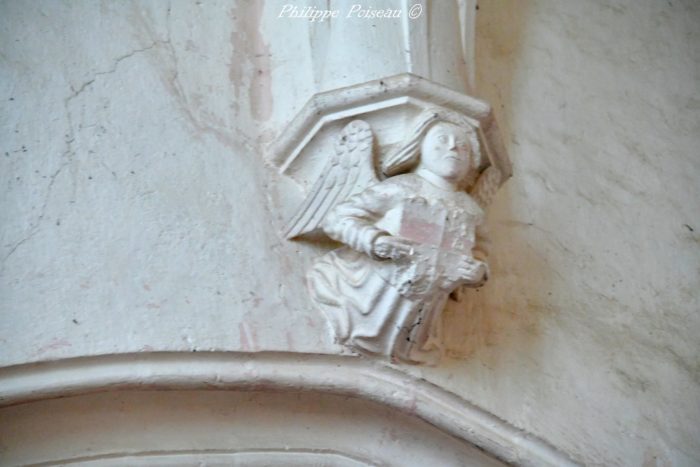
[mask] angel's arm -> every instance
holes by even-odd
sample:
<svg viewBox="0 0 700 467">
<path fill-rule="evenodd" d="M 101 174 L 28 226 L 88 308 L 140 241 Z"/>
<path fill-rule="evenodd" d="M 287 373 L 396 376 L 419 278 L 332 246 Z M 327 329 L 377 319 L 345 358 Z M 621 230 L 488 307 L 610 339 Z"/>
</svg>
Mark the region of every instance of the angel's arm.
<svg viewBox="0 0 700 467">
<path fill-rule="evenodd" d="M 335 240 L 345 244 L 358 251 L 374 257 L 373 246 L 376 239 L 389 233 L 374 226 L 393 205 L 396 201 L 397 189 L 384 182 L 370 187 L 339 204 L 329 213 L 322 225 L 323 229 L 328 236 Z"/>
</svg>

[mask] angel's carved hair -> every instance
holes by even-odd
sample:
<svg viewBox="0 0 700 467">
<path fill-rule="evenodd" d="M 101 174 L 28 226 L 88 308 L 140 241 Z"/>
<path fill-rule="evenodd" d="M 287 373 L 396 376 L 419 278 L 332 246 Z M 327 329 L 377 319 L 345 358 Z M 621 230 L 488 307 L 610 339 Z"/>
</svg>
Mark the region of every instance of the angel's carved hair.
<svg viewBox="0 0 700 467">
<path fill-rule="evenodd" d="M 445 109 L 428 108 L 417 117 L 416 122 L 412 130 L 396 152 L 388 156 L 382 165 L 382 173 L 388 177 L 411 171 L 420 162 L 420 149 L 421 143 L 427 132 L 433 125 L 439 122 L 451 123 L 466 130 L 473 159 L 471 174 L 466 177 L 472 179 L 481 162 L 481 154 L 479 141 L 476 129 L 466 118 L 455 112 Z"/>
</svg>

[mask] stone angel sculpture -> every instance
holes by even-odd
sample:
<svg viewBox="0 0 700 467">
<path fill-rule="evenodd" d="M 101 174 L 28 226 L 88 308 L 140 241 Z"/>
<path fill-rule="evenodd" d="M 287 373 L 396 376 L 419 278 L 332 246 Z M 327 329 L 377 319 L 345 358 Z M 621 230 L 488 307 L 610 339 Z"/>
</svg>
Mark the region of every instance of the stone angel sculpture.
<svg viewBox="0 0 700 467">
<path fill-rule="evenodd" d="M 388 156 L 381 165 L 381 179 L 373 153 L 373 134 L 368 124 L 358 119 L 349 123 L 338 137 L 333 155 L 296 214 L 287 225 L 285 235 L 291 239 L 320 228 L 328 237 L 345 245 L 317 259 L 307 276 L 310 295 L 332 326 L 337 341 L 363 354 L 388 356 L 395 362 L 437 364 L 442 354 L 440 335 L 440 314 L 450 294 L 461 287 L 480 287 L 488 278 L 488 268 L 482 253 L 476 248 L 484 213 L 478 202 L 465 190 L 473 185 L 472 194 L 489 191 L 489 183 L 474 183 L 480 164 L 481 154 L 476 129 L 461 115 L 445 109 L 428 109 L 418 116 L 415 126 L 396 152 Z"/>
</svg>

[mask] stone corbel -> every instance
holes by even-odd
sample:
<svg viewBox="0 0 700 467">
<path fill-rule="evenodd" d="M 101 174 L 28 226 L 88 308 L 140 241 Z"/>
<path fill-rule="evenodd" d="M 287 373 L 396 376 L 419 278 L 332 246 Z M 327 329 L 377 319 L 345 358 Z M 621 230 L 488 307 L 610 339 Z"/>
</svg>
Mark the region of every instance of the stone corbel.
<svg viewBox="0 0 700 467">
<path fill-rule="evenodd" d="M 499 188 L 512 174 L 511 165 L 489 104 L 408 72 L 314 95 L 271 148 L 272 162 L 282 176 L 293 180 L 302 190 L 281 233 L 289 240 L 309 238 L 311 233 L 324 234 L 344 245 L 316 260 L 308 275 L 310 297 L 332 325 L 336 341 L 363 355 L 382 355 L 396 362 L 437 364 L 442 354 L 439 329 L 441 312 L 449 294 L 463 287 L 481 287 L 488 277 L 488 264 L 476 253 L 478 233 L 486 208 Z"/>
</svg>

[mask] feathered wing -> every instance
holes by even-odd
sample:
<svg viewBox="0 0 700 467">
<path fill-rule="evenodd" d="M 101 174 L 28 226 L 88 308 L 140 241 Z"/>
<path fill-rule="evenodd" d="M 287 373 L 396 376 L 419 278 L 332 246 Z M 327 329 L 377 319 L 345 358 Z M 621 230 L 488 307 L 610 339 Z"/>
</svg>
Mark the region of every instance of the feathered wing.
<svg viewBox="0 0 700 467">
<path fill-rule="evenodd" d="M 472 197 L 484 211 L 491 202 L 500 185 L 502 176 L 500 171 L 495 166 L 490 166 L 480 174 L 470 193 Z"/>
<path fill-rule="evenodd" d="M 345 126 L 336 140 L 334 153 L 327 163 L 322 173 L 316 181 L 305 200 L 283 230 L 284 238 L 291 239 L 317 229 L 333 207 L 355 193 L 378 181 L 372 153 L 373 137 L 369 124 L 361 120 L 355 120 Z"/>
</svg>

